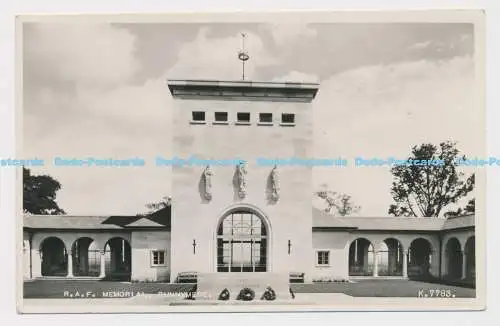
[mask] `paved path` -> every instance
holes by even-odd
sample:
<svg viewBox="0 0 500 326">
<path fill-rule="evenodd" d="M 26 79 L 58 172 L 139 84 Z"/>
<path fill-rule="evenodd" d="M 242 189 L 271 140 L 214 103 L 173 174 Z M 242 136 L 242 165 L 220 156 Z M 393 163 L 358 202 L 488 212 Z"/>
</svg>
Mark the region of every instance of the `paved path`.
<svg viewBox="0 0 500 326">
<path fill-rule="evenodd" d="M 131 283 L 79 280 L 37 280 L 24 283 L 24 298 L 70 298 L 83 299 L 104 298 L 108 299 L 129 298 L 139 294 L 167 294 L 182 297 L 190 291 L 195 291 L 195 286 L 190 284 L 146 283 Z M 423 297 L 438 297 L 475 298 L 475 289 L 404 280 L 361 280 L 354 283 L 327 283 L 305 284 L 292 284 L 291 288 L 296 293 L 342 293 L 354 297 L 406 297 L 410 298 Z"/>
</svg>

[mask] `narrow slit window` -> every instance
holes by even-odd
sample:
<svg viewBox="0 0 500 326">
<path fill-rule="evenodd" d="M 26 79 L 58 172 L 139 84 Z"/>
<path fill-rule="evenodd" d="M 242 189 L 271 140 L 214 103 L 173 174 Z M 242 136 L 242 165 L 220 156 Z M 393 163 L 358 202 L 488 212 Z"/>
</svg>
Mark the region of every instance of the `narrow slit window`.
<svg viewBox="0 0 500 326">
<path fill-rule="evenodd" d="M 193 112 L 192 113 L 192 120 L 196 122 L 205 122 L 205 112 L 201 111 L 195 111 Z"/>
<path fill-rule="evenodd" d="M 215 112 L 215 122 L 227 122 L 228 120 L 228 113 L 226 112 Z"/>
<path fill-rule="evenodd" d="M 239 112 L 241 113 L 237 113 L 237 122 L 246 123 L 250 123 L 250 113 L 243 113 Z"/>
<path fill-rule="evenodd" d="M 295 114 L 285 113 L 283 114 L 282 115 L 282 123 L 285 124 L 294 124 L 295 122 Z"/>
<path fill-rule="evenodd" d="M 272 113 L 260 113 L 259 118 L 259 122 L 262 123 L 272 123 L 273 120 Z"/>
</svg>

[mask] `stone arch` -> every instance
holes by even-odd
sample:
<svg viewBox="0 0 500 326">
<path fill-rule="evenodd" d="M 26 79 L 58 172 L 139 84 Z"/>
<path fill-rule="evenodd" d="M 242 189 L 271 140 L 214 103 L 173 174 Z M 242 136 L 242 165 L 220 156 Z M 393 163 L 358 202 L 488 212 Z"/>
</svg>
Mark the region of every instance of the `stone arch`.
<svg viewBox="0 0 500 326">
<path fill-rule="evenodd" d="M 72 268 L 74 276 L 99 276 L 100 272 L 101 256 L 99 248 L 99 244 L 92 238 L 87 236 L 76 238 L 71 247 L 72 258 L 73 268 Z"/>
<path fill-rule="evenodd" d="M 225 210 L 218 220 L 215 229 L 215 263 L 217 272 L 263 272 L 270 271 L 271 242 L 271 228 L 268 217 L 260 210 L 253 205 L 243 204 L 235 205 Z"/>
<path fill-rule="evenodd" d="M 380 245 L 378 256 L 378 274 L 381 276 L 403 276 L 404 250 L 403 246 L 401 241 L 393 237 L 385 238 Z"/>
<path fill-rule="evenodd" d="M 49 236 L 40 241 L 39 251 L 41 263 L 41 276 L 68 276 L 68 255 L 65 243 L 59 237 L 53 236 Z"/>
<path fill-rule="evenodd" d="M 432 253 L 434 252 L 431 242 L 427 239 L 420 237 L 413 240 L 410 244 L 408 251 L 408 275 L 410 278 L 415 277 L 425 277 L 431 275 L 431 266 L 433 257 Z"/>
<path fill-rule="evenodd" d="M 360 237 L 355 239 L 350 243 L 349 248 L 349 276 L 369 276 L 373 275 L 374 262 L 375 258 L 375 247 L 371 241 L 363 237 Z"/>
<path fill-rule="evenodd" d="M 470 236 L 466 241 L 464 247 L 465 273 L 464 277 L 466 278 L 464 279 L 475 281 L 475 236 Z"/>
<path fill-rule="evenodd" d="M 456 237 L 452 237 L 446 242 L 445 249 L 446 276 L 446 278 L 452 279 L 460 279 L 462 276 L 462 269 L 463 259 L 460 241 Z"/>
<path fill-rule="evenodd" d="M 113 280 L 129 281 L 131 277 L 131 247 L 129 241 L 124 238 L 119 236 L 115 236 L 107 240 L 104 245 L 104 251 L 105 259 L 104 257 L 105 267 L 105 278 Z"/>
</svg>

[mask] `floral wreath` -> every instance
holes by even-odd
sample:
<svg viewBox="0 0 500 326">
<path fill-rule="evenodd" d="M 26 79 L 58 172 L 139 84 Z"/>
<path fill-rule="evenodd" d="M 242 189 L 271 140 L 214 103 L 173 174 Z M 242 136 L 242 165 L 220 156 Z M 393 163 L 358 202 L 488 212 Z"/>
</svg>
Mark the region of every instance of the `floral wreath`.
<svg viewBox="0 0 500 326">
<path fill-rule="evenodd" d="M 274 301 L 276 298 L 276 294 L 274 290 L 269 286 L 268 286 L 263 294 L 261 298 L 261 300 L 272 301 Z"/>
<path fill-rule="evenodd" d="M 243 288 L 239 293 L 237 299 L 237 300 L 248 301 L 252 301 L 255 297 L 255 293 L 252 289 L 248 288 Z"/>
<path fill-rule="evenodd" d="M 230 293 L 226 287 L 223 291 L 222 290 L 218 297 L 218 300 L 226 301 L 229 300 L 230 296 Z"/>
</svg>

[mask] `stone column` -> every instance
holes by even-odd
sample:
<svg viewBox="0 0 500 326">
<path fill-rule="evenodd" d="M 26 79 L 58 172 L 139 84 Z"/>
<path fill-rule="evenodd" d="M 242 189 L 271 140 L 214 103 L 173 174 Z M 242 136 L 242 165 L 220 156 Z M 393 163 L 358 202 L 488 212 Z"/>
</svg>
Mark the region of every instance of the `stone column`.
<svg viewBox="0 0 500 326">
<path fill-rule="evenodd" d="M 69 251 L 67 255 L 67 277 L 73 277 L 73 261 L 72 252 Z"/>
<path fill-rule="evenodd" d="M 461 278 L 464 279 L 467 277 L 467 255 L 465 251 L 462 251 L 462 258 L 463 256 L 462 263 L 462 273 Z"/>
<path fill-rule="evenodd" d="M 42 262 L 42 252 L 36 249 L 32 249 L 31 256 L 31 277 L 33 278 L 37 278 L 42 276 L 42 270 L 41 266 Z"/>
<path fill-rule="evenodd" d="M 405 278 L 409 277 L 408 276 L 407 268 L 408 266 L 408 253 L 405 249 L 405 251 L 403 251 L 403 260 L 402 264 L 403 264 L 402 268 L 403 268 L 402 276 Z"/>
<path fill-rule="evenodd" d="M 100 252 L 100 273 L 99 277 L 101 278 L 105 278 L 106 274 L 105 273 L 105 252 L 106 251 L 102 250 Z"/>
<path fill-rule="evenodd" d="M 374 256 L 374 264 L 373 273 L 373 277 L 378 277 L 378 251 L 375 251 L 373 252 Z"/>
</svg>

